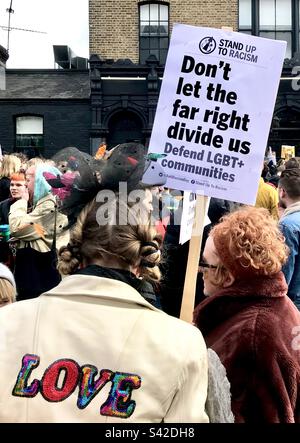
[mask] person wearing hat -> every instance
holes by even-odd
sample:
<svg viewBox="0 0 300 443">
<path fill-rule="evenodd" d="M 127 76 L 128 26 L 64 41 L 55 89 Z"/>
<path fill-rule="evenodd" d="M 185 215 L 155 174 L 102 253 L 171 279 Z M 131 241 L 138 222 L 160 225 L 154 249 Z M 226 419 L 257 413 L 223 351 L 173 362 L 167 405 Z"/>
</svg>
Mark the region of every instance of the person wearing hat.
<svg viewBox="0 0 300 443">
<path fill-rule="evenodd" d="M 146 301 L 139 292 L 139 280 L 159 281 L 160 275 L 159 269 L 161 240 L 154 227 L 150 225 L 147 210 L 137 214 L 117 195 L 113 202 L 98 202 L 94 199 L 84 207 L 71 231 L 70 242 L 60 250 L 58 266 L 60 272 L 66 276 L 58 286 L 36 298 L 16 303 L 0 312 L 1 335 L 0 348 L 5 358 L 0 359 L 0 422 L 87 422 L 116 424 L 141 423 L 182 423 L 209 422 L 205 407 L 208 385 L 208 373 L 207 350 L 201 333 L 192 325 L 169 316 Z M 18 346 L 11 348 L 11 343 L 18 336 Z M 119 217 L 127 217 L 127 224 L 119 223 Z M 104 224 L 102 216 L 112 222 Z"/>
<path fill-rule="evenodd" d="M 71 169 L 79 172 L 72 187 L 66 186 L 62 210 L 74 221 L 80 203 L 85 202 L 70 231 L 70 241 L 59 250 L 58 269 L 65 276 L 58 286 L 34 299 L 18 302 L 0 311 L 1 326 L 0 349 L 5 358 L 0 359 L 0 422 L 90 422 L 112 424 L 178 422 L 209 422 L 205 407 L 208 385 L 208 372 L 207 351 L 201 332 L 192 325 L 169 316 L 149 303 L 139 292 L 141 280 L 158 282 L 160 278 L 159 268 L 161 240 L 150 220 L 149 211 L 140 203 L 139 211 L 114 190 L 119 185 L 115 180 L 113 164 L 108 175 L 105 167 L 98 171 L 98 187 L 93 178 L 94 166 L 88 171 L 88 163 L 78 154 L 74 153 Z M 141 181 L 143 152 L 140 156 L 141 165 L 136 161 L 138 154 L 136 146 L 121 145 L 122 152 L 115 151 L 110 159 L 125 157 L 119 168 L 120 178 L 127 171 L 132 180 L 128 182 L 129 192 Z M 18 337 L 17 346 L 10 346 Z M 56 187 L 55 178 L 49 178 Z M 108 194 L 108 184 L 113 190 Z"/>
<path fill-rule="evenodd" d="M 1 263 L 0 264 L 0 308 L 16 301 L 16 286 L 14 277 L 12 273 L 8 267 Z"/>
<path fill-rule="evenodd" d="M 226 369 L 231 388 L 232 400 L 232 409 L 236 422 L 259 423 L 289 423 L 300 422 L 300 313 L 287 295 L 287 285 L 281 268 L 288 258 L 288 250 L 276 222 L 268 213 L 266 209 L 250 207 L 245 207 L 223 218 L 221 222 L 212 229 L 206 243 L 200 268 L 203 274 L 205 299 L 196 308 L 194 314 L 194 322 L 202 333 L 207 345 L 217 353 Z"/>
<path fill-rule="evenodd" d="M 88 170 L 93 161 L 81 162 L 82 156 L 73 150 L 71 158 L 76 174 L 74 186 L 69 187 L 70 181 L 48 178 L 53 186 L 64 184 L 63 203 L 60 209 L 76 222 L 70 230 L 70 242 L 59 250 L 58 270 L 65 277 L 58 286 L 36 298 L 19 302 L 0 313 L 1 334 L 0 347 L 6 358 L 0 360 L 0 422 L 79 422 L 132 423 L 147 422 L 194 423 L 218 420 L 231 420 L 231 411 L 226 407 L 221 409 L 216 397 L 224 383 L 228 395 L 228 383 L 216 357 L 209 357 L 213 364 L 208 371 L 208 355 L 202 335 L 194 326 L 169 316 L 148 302 L 141 292 L 142 280 L 156 282 L 160 280 L 161 239 L 150 219 L 149 207 L 144 209 L 144 192 L 139 188 L 140 208 L 124 200 L 124 196 L 104 190 L 94 182 L 95 166 Z M 141 152 L 139 167 L 137 146 L 125 144 L 119 147 L 127 160 L 130 153 L 130 163 L 133 167 L 128 184 L 129 192 L 139 185 L 143 168 Z M 112 175 L 102 169 L 97 176 L 113 189 L 117 184 Z M 116 161 L 121 177 L 127 170 L 122 162 Z M 11 348 L 11 342 L 18 336 L 18 346 Z M 83 208 L 78 215 L 78 207 L 83 204 Z M 220 375 L 212 382 L 216 372 Z M 211 390 L 214 395 L 207 399 Z"/>
</svg>

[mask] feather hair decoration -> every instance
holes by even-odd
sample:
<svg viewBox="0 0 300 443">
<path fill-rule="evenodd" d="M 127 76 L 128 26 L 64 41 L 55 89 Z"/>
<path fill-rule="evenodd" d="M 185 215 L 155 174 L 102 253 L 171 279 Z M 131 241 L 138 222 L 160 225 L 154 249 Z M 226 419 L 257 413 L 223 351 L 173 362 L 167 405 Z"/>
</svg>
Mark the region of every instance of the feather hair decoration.
<svg viewBox="0 0 300 443">
<path fill-rule="evenodd" d="M 60 178 L 47 176 L 47 181 L 52 187 L 52 192 L 60 198 L 60 211 L 69 217 L 70 225 L 74 222 L 84 206 L 95 197 L 100 190 L 107 189 L 118 191 L 120 182 L 126 182 L 128 191 L 138 188 L 140 180 L 143 174 L 145 163 L 145 146 L 135 143 L 118 144 L 111 152 L 103 149 L 97 157 L 103 154 L 102 158 L 98 159 L 73 147 L 65 148 L 55 154 L 52 159 L 57 164 L 65 165 L 65 172 Z"/>
<path fill-rule="evenodd" d="M 99 146 L 99 147 L 94 157 L 97 160 L 103 159 L 105 155 L 106 151 L 107 148 L 105 143 L 101 143 Z"/>
</svg>

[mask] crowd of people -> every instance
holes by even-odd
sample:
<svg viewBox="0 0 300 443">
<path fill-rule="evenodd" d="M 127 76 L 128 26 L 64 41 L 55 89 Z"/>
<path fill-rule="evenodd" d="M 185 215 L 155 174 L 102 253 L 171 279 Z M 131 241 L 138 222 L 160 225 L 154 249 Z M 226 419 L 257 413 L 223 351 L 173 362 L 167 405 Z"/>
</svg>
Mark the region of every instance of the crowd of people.
<svg viewBox="0 0 300 443">
<path fill-rule="evenodd" d="M 247 206 L 211 197 L 208 215 L 211 222 L 204 229 L 193 323 L 189 324 L 179 319 L 189 244 L 179 245 L 179 224 L 183 196 L 164 187 L 163 174 L 157 173 L 157 181 L 148 181 L 145 147 L 134 143 L 120 145 L 96 159 L 71 147 L 63 150 L 50 159 L 28 159 L 19 154 L 8 154 L 3 157 L 0 175 L 0 323 L 1 333 L 0 386 L 0 422 L 93 422 L 254 423 L 300 423 L 300 162 L 295 158 L 277 166 L 271 160 L 264 163 L 255 206 Z M 126 183 L 126 200 L 118 187 L 121 182 Z"/>
</svg>

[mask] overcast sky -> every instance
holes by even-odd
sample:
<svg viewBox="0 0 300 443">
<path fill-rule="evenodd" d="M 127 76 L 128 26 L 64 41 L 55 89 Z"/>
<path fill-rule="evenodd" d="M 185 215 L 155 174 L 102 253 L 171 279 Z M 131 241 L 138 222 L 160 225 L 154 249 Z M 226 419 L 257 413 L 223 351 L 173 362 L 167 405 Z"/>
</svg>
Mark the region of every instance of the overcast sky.
<svg viewBox="0 0 300 443">
<path fill-rule="evenodd" d="M 15 12 L 11 16 L 11 27 L 23 28 L 47 32 L 47 34 L 41 34 L 16 30 L 10 31 L 9 59 L 7 64 L 7 68 L 54 68 L 53 45 L 68 45 L 77 56 L 85 57 L 89 57 L 88 28 L 88 0 L 13 0 L 12 8 Z M 10 5 L 10 0 L 0 0 L 0 26 L 8 26 L 8 14 L 6 10 Z M 0 28 L 0 44 L 7 49 L 7 32 Z"/>
</svg>

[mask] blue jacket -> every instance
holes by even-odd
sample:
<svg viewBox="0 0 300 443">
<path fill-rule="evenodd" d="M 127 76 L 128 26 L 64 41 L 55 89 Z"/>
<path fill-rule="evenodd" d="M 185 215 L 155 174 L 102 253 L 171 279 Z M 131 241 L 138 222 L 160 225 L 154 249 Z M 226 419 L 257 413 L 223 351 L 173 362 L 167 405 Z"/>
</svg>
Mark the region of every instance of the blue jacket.
<svg viewBox="0 0 300 443">
<path fill-rule="evenodd" d="M 288 295 L 295 303 L 300 310 L 300 211 L 291 213 L 285 216 L 281 219 L 279 224 L 288 246 L 290 250 L 290 252 L 288 260 L 282 269 L 288 284 Z"/>
</svg>

